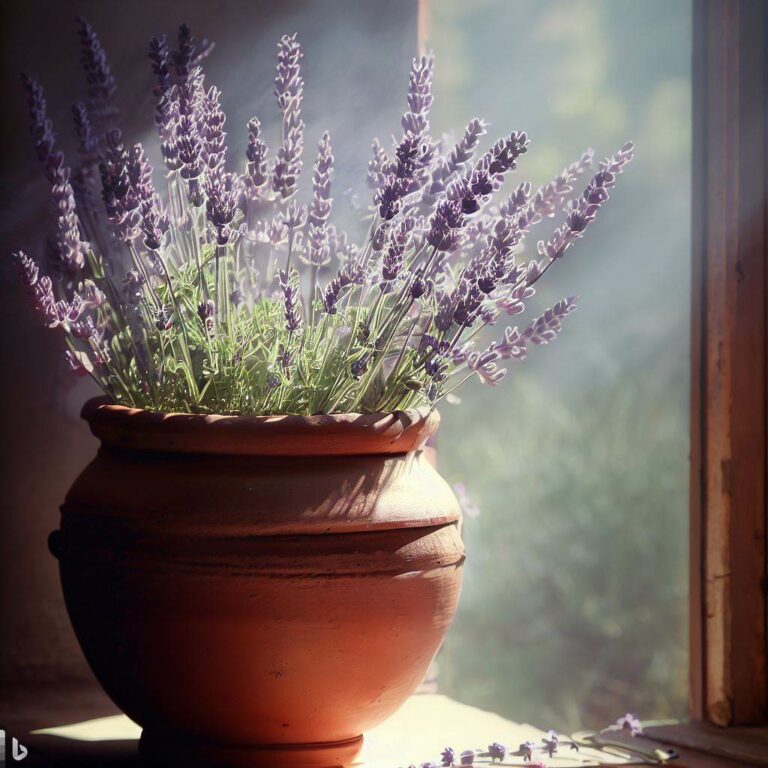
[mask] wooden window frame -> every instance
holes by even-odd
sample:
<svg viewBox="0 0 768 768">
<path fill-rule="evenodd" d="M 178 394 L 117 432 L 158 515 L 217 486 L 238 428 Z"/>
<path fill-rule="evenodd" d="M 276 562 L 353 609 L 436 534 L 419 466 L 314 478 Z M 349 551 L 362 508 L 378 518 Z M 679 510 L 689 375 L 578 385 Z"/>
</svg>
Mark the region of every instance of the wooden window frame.
<svg viewBox="0 0 768 768">
<path fill-rule="evenodd" d="M 719 726 L 765 725 L 768 721 L 768 659 L 766 655 L 766 468 L 768 461 L 766 434 L 767 301 L 766 128 L 766 53 L 768 10 L 763 0 L 694 0 L 693 60 L 693 240 L 691 370 L 690 596 L 690 717 Z"/>
</svg>

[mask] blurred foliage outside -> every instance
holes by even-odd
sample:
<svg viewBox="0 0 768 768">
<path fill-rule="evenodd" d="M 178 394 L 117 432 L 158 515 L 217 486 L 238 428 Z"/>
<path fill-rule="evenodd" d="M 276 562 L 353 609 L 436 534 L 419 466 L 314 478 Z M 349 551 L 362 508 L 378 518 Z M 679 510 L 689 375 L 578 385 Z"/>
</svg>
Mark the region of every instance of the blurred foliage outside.
<svg viewBox="0 0 768 768">
<path fill-rule="evenodd" d="M 685 717 L 687 696 L 687 561 L 690 212 L 690 99 L 691 9 L 689 0 L 496 0 L 441 0 L 432 4 L 430 42 L 437 56 L 433 133 L 458 132 L 472 116 L 490 121 L 489 140 L 517 128 L 529 131 L 532 152 L 521 160 L 515 179 L 543 183 L 590 145 L 601 158 L 632 138 L 638 154 L 591 231 L 548 276 L 528 310 L 536 313 L 564 295 L 578 294 L 581 307 L 554 346 L 535 349 L 494 391 L 474 384 L 463 392 L 461 406 L 443 405 L 439 449 L 441 472 L 452 482 L 463 482 L 482 513 L 465 521 L 464 532 L 468 554 L 460 611 L 439 658 L 441 690 L 457 699 L 541 726 L 568 729 L 603 726 L 629 710 L 644 718 Z M 541 224 L 527 247 L 549 230 Z"/>
</svg>

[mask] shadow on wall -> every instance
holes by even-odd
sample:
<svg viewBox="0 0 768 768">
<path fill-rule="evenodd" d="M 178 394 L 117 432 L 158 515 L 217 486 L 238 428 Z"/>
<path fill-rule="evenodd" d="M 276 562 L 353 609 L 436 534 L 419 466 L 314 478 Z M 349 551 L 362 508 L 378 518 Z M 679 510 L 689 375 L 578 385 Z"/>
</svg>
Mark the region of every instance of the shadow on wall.
<svg viewBox="0 0 768 768">
<path fill-rule="evenodd" d="M 129 142 L 142 141 L 155 168 L 161 164 L 153 125 L 152 76 L 146 54 L 149 37 L 164 31 L 172 38 L 179 22 L 187 22 L 199 37 L 207 36 L 218 45 L 207 62 L 208 82 L 222 88 L 232 166 L 244 163 L 247 119 L 258 113 L 272 147 L 278 136 L 277 108 L 272 97 L 275 44 L 283 33 L 297 31 L 305 51 L 307 150 L 312 151 L 324 128 L 331 132 L 337 163 L 334 194 L 341 210 L 355 202 L 344 190 L 362 190 L 371 139 L 378 132 L 383 140 L 399 125 L 410 60 L 416 48 L 416 0 L 381 0 L 371 3 L 244 0 L 168 0 L 160 4 L 146 0 L 125 4 L 100 0 L 49 2 L 34 0 L 5 7 L 2 12 L 2 87 L 7 118 L 2 125 L 2 182 L 0 186 L 0 231 L 5 254 L 20 247 L 40 254 L 53 225 L 47 188 L 34 156 L 19 73 L 37 75 L 45 89 L 60 148 L 72 159 L 75 153 L 70 114 L 71 105 L 82 97 L 86 85 L 79 67 L 74 18 L 80 13 L 96 27 L 117 79 L 123 129 Z M 81 404 L 96 391 L 89 383 L 73 381 L 65 369 L 60 341 L 34 318 L 5 258 L 3 262 L 0 334 L 4 374 L 0 380 L 1 461 L 0 480 L 0 600 L 5 609 L 0 630 L 0 685 L 90 677 L 64 610 L 55 564 L 46 547 L 47 534 L 58 525 L 58 507 L 75 476 L 91 459 L 97 444 L 77 415 Z"/>
</svg>

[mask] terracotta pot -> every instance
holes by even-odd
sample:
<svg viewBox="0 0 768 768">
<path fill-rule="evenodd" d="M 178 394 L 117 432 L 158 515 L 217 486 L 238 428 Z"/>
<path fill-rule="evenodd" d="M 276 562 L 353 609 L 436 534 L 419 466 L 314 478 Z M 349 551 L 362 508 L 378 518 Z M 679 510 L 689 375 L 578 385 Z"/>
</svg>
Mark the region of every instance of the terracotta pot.
<svg viewBox="0 0 768 768">
<path fill-rule="evenodd" d="M 62 507 L 61 530 L 51 535 L 51 549 L 59 559 L 64 596 L 79 642 L 97 678 L 118 706 L 143 728 L 142 749 L 149 758 L 165 764 L 330 766 L 348 763 L 362 746 L 361 734 L 394 712 L 419 684 L 453 617 L 459 593 L 463 556 L 457 500 L 420 448 L 438 426 L 438 414 L 408 413 L 309 417 L 233 417 L 151 413 L 107 404 L 102 399 L 88 402 L 82 413 L 103 447 L 75 482 Z"/>
</svg>

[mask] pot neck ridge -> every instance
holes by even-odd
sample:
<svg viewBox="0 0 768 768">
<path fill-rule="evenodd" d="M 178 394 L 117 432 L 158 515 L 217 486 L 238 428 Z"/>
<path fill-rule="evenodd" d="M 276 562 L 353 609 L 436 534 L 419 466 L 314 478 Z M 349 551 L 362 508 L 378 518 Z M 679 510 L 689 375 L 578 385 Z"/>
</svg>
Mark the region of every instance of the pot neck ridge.
<svg viewBox="0 0 768 768">
<path fill-rule="evenodd" d="M 88 400 L 80 414 L 89 424 L 91 431 L 105 447 L 140 451 L 250 456 L 314 456 L 404 454 L 420 449 L 439 426 L 440 417 L 436 410 L 414 409 L 389 413 L 360 414 L 252 416 L 212 415 L 156 412 L 113 404 L 105 396 Z"/>
</svg>

